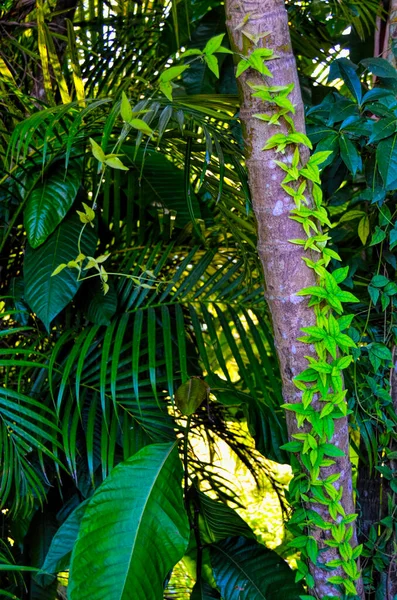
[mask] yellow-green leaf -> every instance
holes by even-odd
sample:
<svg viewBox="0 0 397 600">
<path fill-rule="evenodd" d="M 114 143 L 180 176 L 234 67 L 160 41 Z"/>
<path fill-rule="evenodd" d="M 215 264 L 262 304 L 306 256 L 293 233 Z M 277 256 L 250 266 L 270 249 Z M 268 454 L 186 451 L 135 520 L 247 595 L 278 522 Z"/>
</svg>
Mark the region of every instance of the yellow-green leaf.
<svg viewBox="0 0 397 600">
<path fill-rule="evenodd" d="M 121 111 L 121 115 L 123 119 L 123 121 L 127 123 L 131 121 L 133 115 L 132 113 L 132 109 L 129 101 L 124 91 L 122 92 Z"/>
<path fill-rule="evenodd" d="M 113 168 L 123 170 L 129 170 L 122 162 L 118 157 L 111 155 L 107 155 L 109 156 L 105 156 L 105 161 L 104 159 L 105 164 Z"/>
<path fill-rule="evenodd" d="M 367 214 L 360 219 L 358 226 L 358 234 L 363 245 L 365 245 L 366 242 L 370 232 L 370 223 Z"/>
<path fill-rule="evenodd" d="M 105 162 L 106 157 L 104 152 L 100 145 L 94 140 L 91 137 L 90 140 L 93 156 L 101 163 Z"/>
<path fill-rule="evenodd" d="M 137 118 L 133 118 L 129 120 L 129 125 L 145 134 L 150 135 L 154 132 L 153 131 L 150 127 L 144 120 Z"/>
<path fill-rule="evenodd" d="M 51 278 L 52 277 L 58 274 L 64 269 L 67 267 L 67 264 L 63 263 L 59 265 L 55 269 L 51 274 Z"/>
</svg>

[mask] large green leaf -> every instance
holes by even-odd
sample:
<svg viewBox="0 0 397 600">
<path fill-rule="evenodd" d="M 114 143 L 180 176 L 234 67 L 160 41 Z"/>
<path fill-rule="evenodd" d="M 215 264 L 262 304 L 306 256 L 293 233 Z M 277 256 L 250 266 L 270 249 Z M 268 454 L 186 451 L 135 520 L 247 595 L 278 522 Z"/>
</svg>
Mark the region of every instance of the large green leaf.
<svg viewBox="0 0 397 600">
<path fill-rule="evenodd" d="M 82 174 L 81 164 L 75 161 L 70 166 L 66 174 L 63 162 L 59 163 L 55 169 L 46 175 L 43 181 L 33 189 L 28 199 L 24 214 L 24 224 L 27 234 L 28 240 L 32 248 L 36 248 L 42 244 L 55 229 L 65 216 L 75 200 L 80 185 Z"/>
<path fill-rule="evenodd" d="M 77 539 L 79 528 L 88 503 L 88 499 L 79 505 L 68 517 L 55 534 L 52 541 L 44 562 L 38 575 L 39 576 L 46 574 L 57 574 L 58 572 L 65 571 L 69 566 L 70 559 L 74 545 Z"/>
<path fill-rule="evenodd" d="M 80 285 L 77 279 L 77 270 L 66 268 L 57 275 L 50 277 L 57 266 L 75 259 L 78 254 L 78 240 L 82 225 L 76 215 L 66 219 L 39 248 L 33 249 L 28 243 L 25 254 L 24 267 L 25 298 L 30 307 L 42 321 L 48 330 L 51 322 L 58 313 L 72 300 Z M 96 236 L 90 227 L 86 227 L 82 237 L 81 247 L 84 254 L 90 255 L 94 253 L 96 245 Z"/>
<path fill-rule="evenodd" d="M 187 547 L 189 536 L 188 520 L 184 509 L 181 485 L 182 469 L 176 445 L 172 443 L 147 446 L 125 462 L 118 465 L 94 494 L 83 517 L 77 542 L 72 555 L 69 585 L 69 600 L 104 600 L 159 600 L 163 598 L 163 585 L 167 574 L 182 557 Z"/>
<path fill-rule="evenodd" d="M 298 600 L 303 591 L 300 585 L 294 582 L 294 574 L 286 562 L 275 553 L 256 541 L 242 537 L 233 537 L 210 546 L 211 561 L 216 582 L 220 590 L 223 600 Z"/>
</svg>

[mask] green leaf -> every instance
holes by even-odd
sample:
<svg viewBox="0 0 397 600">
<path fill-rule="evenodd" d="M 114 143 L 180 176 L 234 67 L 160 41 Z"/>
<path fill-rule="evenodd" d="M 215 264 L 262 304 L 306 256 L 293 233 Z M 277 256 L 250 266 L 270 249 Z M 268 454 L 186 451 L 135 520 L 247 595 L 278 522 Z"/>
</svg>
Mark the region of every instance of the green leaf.
<svg viewBox="0 0 397 600">
<path fill-rule="evenodd" d="M 137 118 L 133 118 L 128 121 L 129 125 L 138 130 L 148 135 L 152 135 L 153 131 L 149 125 L 142 119 Z"/>
<path fill-rule="evenodd" d="M 339 268 L 333 271 L 332 275 L 334 279 L 338 284 L 342 282 L 347 278 L 349 270 L 348 266 L 340 268 Z"/>
<path fill-rule="evenodd" d="M 287 443 L 280 447 L 283 449 L 290 452 L 300 452 L 302 449 L 302 443 L 301 443 L 298 441 L 292 441 Z"/>
<path fill-rule="evenodd" d="M 357 172 L 362 170 L 362 162 L 361 157 L 356 147 L 346 135 L 341 134 L 339 138 L 339 142 L 341 157 L 347 167 L 354 177 Z"/>
<path fill-rule="evenodd" d="M 348 59 L 343 57 L 332 62 L 329 73 L 328 81 L 330 82 L 340 77 L 344 82 L 353 96 L 359 104 L 361 103 L 362 93 L 360 80 L 356 72 L 357 66 Z"/>
<path fill-rule="evenodd" d="M 133 114 L 133 112 L 129 101 L 124 91 L 122 92 L 121 111 L 121 115 L 125 123 L 126 122 L 127 123 L 131 121 Z"/>
<path fill-rule="evenodd" d="M 107 155 L 109 156 L 105 156 L 105 161 L 104 159 L 105 164 L 115 169 L 124 170 L 126 171 L 129 170 L 122 162 L 117 156 Z"/>
<path fill-rule="evenodd" d="M 94 139 L 90 138 L 90 140 L 92 152 L 94 156 L 99 162 L 103 163 L 105 160 L 105 154 L 102 148 L 101 147 Z"/>
<path fill-rule="evenodd" d="M 397 229 L 396 224 L 393 229 L 390 230 L 390 250 L 393 250 L 397 244 Z"/>
<path fill-rule="evenodd" d="M 164 70 L 161 74 L 159 80 L 162 83 L 167 83 L 175 79 L 181 75 L 185 70 L 189 68 L 189 65 L 178 65 L 180 66 L 176 66 L 170 67 Z"/>
<path fill-rule="evenodd" d="M 183 556 L 189 542 L 189 526 L 184 507 L 181 485 L 182 470 L 176 444 L 156 444 L 147 446 L 126 461 L 117 465 L 91 498 L 82 521 L 77 541 L 72 556 L 68 590 L 70 600 L 128 600 L 145 600 L 163 597 L 163 584 L 168 573 Z"/>
<path fill-rule="evenodd" d="M 345 455 L 345 453 L 339 448 L 333 444 L 327 443 L 323 443 L 320 447 L 323 452 L 328 456 L 335 457 L 341 457 Z"/>
<path fill-rule="evenodd" d="M 387 117 L 380 120 L 374 123 L 371 136 L 368 140 L 368 143 L 372 143 L 381 140 L 390 136 L 396 132 L 397 119 L 394 117 Z"/>
<path fill-rule="evenodd" d="M 384 344 L 375 342 L 368 345 L 368 349 L 370 354 L 372 354 L 377 357 L 384 361 L 388 362 L 392 361 L 392 355 L 390 349 L 385 345 Z"/>
<path fill-rule="evenodd" d="M 243 537 L 232 537 L 224 541 L 211 545 L 210 550 L 211 562 L 216 583 L 220 591 L 223 600 L 298 600 L 303 590 L 294 580 L 294 573 L 287 564 L 273 551 L 253 540 L 249 540 Z"/>
<path fill-rule="evenodd" d="M 74 160 L 70 165 L 66 173 L 63 163 L 58 163 L 56 167 L 45 175 L 45 179 L 40 184 L 35 186 L 28 199 L 24 213 L 24 225 L 26 230 L 28 241 L 32 248 L 36 248 L 42 244 L 55 229 L 65 216 L 71 207 L 76 197 L 81 181 L 82 173 L 81 164 Z"/>
<path fill-rule="evenodd" d="M 381 141 L 377 147 L 376 156 L 379 171 L 386 187 L 387 187 L 397 179 L 397 134 L 393 135 L 393 136 Z"/>
<path fill-rule="evenodd" d="M 397 79 L 396 69 L 385 59 L 377 57 L 373 58 L 368 58 L 361 61 L 360 60 L 360 64 L 364 66 L 368 71 L 378 77 L 382 77 L 392 79 Z"/>
<path fill-rule="evenodd" d="M 241 59 L 238 64 L 237 66 L 236 73 L 236 78 L 237 78 L 250 67 L 250 62 L 246 59 Z"/>
<path fill-rule="evenodd" d="M 366 242 L 370 232 L 370 224 L 369 217 L 367 216 L 363 216 L 359 222 L 358 227 L 358 234 L 361 241 L 364 246 Z"/>
<path fill-rule="evenodd" d="M 389 279 L 386 277 L 382 275 L 374 275 L 370 283 L 373 287 L 380 288 L 384 287 L 389 283 Z"/>
<path fill-rule="evenodd" d="M 206 55 L 205 57 L 205 61 L 210 70 L 212 71 L 217 78 L 219 78 L 219 67 L 218 60 L 215 56 L 211 55 Z"/>
<path fill-rule="evenodd" d="M 200 57 L 203 53 L 200 49 L 196 48 L 191 48 L 193 49 L 189 49 L 184 52 L 180 54 L 180 58 L 185 58 L 196 55 L 200 55 Z"/>
<path fill-rule="evenodd" d="M 213 54 L 215 52 L 221 47 L 223 39 L 225 35 L 224 33 L 211 38 L 208 42 L 207 42 L 203 50 L 203 53 L 209 55 Z"/>
<path fill-rule="evenodd" d="M 77 216 L 73 216 L 63 221 L 45 242 L 39 248 L 33 249 L 28 243 L 24 259 L 24 268 L 25 298 L 32 311 L 38 316 L 48 330 L 51 322 L 68 303 L 72 300 L 80 285 L 77 280 L 78 274 L 76 269 L 65 268 L 58 275 L 51 277 L 55 269 L 61 264 L 74 260 L 78 253 L 78 240 L 81 229 L 81 225 Z M 92 229 L 86 227 L 82 237 L 81 249 L 84 254 L 91 255 L 95 252 L 97 238 Z"/>
<path fill-rule="evenodd" d="M 160 83 L 159 87 L 161 92 L 171 101 L 173 100 L 172 93 L 173 88 L 170 82 L 160 82 Z"/>
<path fill-rule="evenodd" d="M 55 534 L 52 541 L 44 562 L 38 575 L 49 574 L 56 574 L 69 568 L 70 559 L 72 551 L 78 536 L 79 528 L 89 500 L 86 500 L 79 505 L 68 517 Z"/>
<path fill-rule="evenodd" d="M 370 246 L 372 246 L 381 243 L 386 237 L 386 232 L 379 227 L 377 225 L 375 231 L 373 234 L 371 239 Z"/>
</svg>

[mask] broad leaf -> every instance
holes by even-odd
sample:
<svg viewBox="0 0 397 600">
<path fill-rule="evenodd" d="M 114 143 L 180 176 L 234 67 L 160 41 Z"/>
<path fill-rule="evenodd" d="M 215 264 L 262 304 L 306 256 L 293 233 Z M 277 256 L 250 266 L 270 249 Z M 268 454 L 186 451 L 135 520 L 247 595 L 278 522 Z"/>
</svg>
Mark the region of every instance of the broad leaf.
<svg viewBox="0 0 397 600">
<path fill-rule="evenodd" d="M 51 322 L 60 311 L 72 300 L 80 285 L 77 279 L 77 269 L 65 268 L 58 275 L 50 277 L 57 266 L 75 259 L 78 254 L 78 240 L 81 229 L 81 225 L 77 216 L 72 216 L 63 222 L 39 248 L 34 249 L 28 244 L 25 252 L 24 265 L 25 298 L 31 309 L 40 319 L 48 330 Z M 81 249 L 84 254 L 90 255 L 94 253 L 96 245 L 96 237 L 91 228 L 86 227 L 82 237 Z"/>
<path fill-rule="evenodd" d="M 75 200 L 81 182 L 82 172 L 81 166 L 77 161 L 73 161 L 66 173 L 63 161 L 57 167 L 47 174 L 44 180 L 35 187 L 28 198 L 24 214 L 24 224 L 29 242 L 32 247 L 36 248 L 42 244 L 55 229 L 65 216 Z"/>
<path fill-rule="evenodd" d="M 295 577 L 293 572 L 285 561 L 273 551 L 253 540 L 249 540 L 243 537 L 234 537 L 210 546 L 211 561 L 215 579 L 223 600 L 299 600 L 300 595 L 303 591 L 300 585 L 294 582 Z"/>
<path fill-rule="evenodd" d="M 125 462 L 118 465 L 91 498 L 82 521 L 78 538 L 72 556 L 69 584 L 69 600 L 104 600 L 157 600 L 163 598 L 163 586 L 166 575 L 183 556 L 189 540 L 189 526 L 183 503 L 181 484 L 182 470 L 176 444 L 158 444 L 147 446 Z"/>
</svg>

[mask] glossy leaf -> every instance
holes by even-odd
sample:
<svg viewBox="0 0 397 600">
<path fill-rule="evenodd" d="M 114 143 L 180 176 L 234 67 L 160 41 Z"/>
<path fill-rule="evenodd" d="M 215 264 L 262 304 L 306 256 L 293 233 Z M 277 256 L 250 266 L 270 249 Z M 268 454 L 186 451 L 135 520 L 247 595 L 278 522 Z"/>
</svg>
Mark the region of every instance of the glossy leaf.
<svg viewBox="0 0 397 600">
<path fill-rule="evenodd" d="M 187 517 L 184 509 L 181 486 L 182 470 L 176 444 L 159 444 L 146 447 L 125 462 L 118 465 L 91 498 L 82 521 L 77 542 L 73 550 L 68 589 L 70 600 L 82 600 L 88 597 L 92 600 L 142 600 L 162 598 L 164 581 L 167 574 L 182 557 L 188 544 L 189 532 Z"/>
<path fill-rule="evenodd" d="M 44 176 L 44 181 L 40 181 L 31 192 L 26 205 L 24 213 L 24 225 L 26 230 L 29 243 L 32 248 L 36 248 L 42 244 L 55 229 L 65 216 L 71 207 L 76 197 L 81 182 L 82 172 L 81 165 L 75 161 L 71 163 L 67 172 L 65 172 L 64 162 L 60 162 L 55 168 Z"/>
<path fill-rule="evenodd" d="M 80 230 L 78 217 L 72 216 L 63 222 L 39 248 L 33 249 L 29 244 L 25 251 L 24 267 L 25 298 L 31 309 L 40 319 L 48 330 L 52 321 L 67 304 L 72 300 L 80 285 L 78 281 L 76 269 L 65 268 L 62 272 L 55 276 L 51 276 L 56 267 L 63 263 L 67 263 L 75 258 L 78 253 L 78 241 Z M 84 254 L 90 255 L 94 253 L 96 245 L 96 236 L 88 226 L 83 233 L 81 247 Z"/>
</svg>

